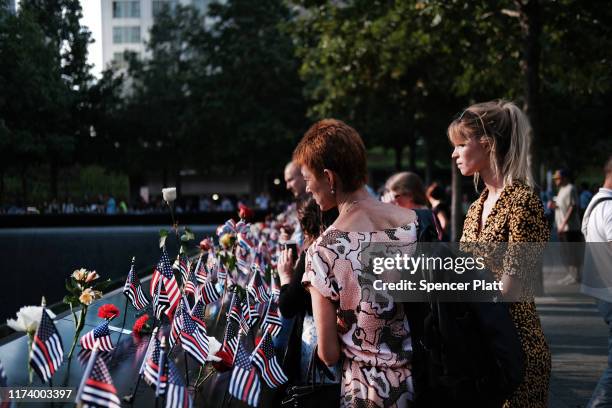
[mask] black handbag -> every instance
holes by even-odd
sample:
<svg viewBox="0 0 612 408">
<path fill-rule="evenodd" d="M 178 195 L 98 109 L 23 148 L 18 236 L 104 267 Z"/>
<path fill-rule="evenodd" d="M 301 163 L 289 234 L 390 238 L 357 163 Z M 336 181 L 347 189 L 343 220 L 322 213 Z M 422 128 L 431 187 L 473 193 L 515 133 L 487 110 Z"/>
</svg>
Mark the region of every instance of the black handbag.
<svg viewBox="0 0 612 408">
<path fill-rule="evenodd" d="M 332 408 L 340 406 L 340 383 L 323 383 L 322 380 L 324 376 L 332 381 L 336 381 L 335 375 L 329 369 L 318 357 L 317 350 L 317 345 L 313 350 L 308 369 L 306 385 L 291 386 L 287 390 L 287 395 L 281 403 L 281 407 L 293 407 L 297 408 L 308 407 L 314 407 L 318 408 L 325 407 L 330 407 Z M 318 371 L 318 383 L 315 375 Z"/>
</svg>

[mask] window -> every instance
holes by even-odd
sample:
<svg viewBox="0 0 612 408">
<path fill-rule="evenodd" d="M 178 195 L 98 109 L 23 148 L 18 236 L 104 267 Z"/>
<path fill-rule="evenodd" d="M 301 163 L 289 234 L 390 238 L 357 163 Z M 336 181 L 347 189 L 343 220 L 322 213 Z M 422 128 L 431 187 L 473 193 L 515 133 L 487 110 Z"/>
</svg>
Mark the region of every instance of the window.
<svg viewBox="0 0 612 408">
<path fill-rule="evenodd" d="M 127 64 L 128 60 L 126 58 L 126 52 L 114 52 L 113 55 L 113 62 L 115 65 L 123 67 L 128 65 Z M 131 53 L 135 56 L 136 60 L 141 58 L 141 53 L 139 52 L 133 51 L 129 51 L 129 53 Z"/>
<path fill-rule="evenodd" d="M 154 0 L 152 3 L 152 13 L 153 17 L 157 16 L 163 9 L 166 6 L 170 8 L 172 10 L 177 6 L 178 2 L 178 0 Z"/>
<path fill-rule="evenodd" d="M 113 18 L 140 18 L 140 0 L 136 1 L 113 1 L 112 5 L 113 7 Z"/>
<path fill-rule="evenodd" d="M 113 43 L 117 44 L 130 43 L 138 43 L 141 41 L 140 32 L 140 26 L 120 26 L 118 27 L 113 27 Z"/>
</svg>

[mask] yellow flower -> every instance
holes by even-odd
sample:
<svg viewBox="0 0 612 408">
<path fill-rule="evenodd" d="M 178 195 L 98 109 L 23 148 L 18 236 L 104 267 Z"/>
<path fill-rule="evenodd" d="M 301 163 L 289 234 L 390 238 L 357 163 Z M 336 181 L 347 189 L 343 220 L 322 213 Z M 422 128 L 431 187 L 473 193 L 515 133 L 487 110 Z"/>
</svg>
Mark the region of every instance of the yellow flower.
<svg viewBox="0 0 612 408">
<path fill-rule="evenodd" d="M 89 283 L 90 282 L 99 278 L 99 276 L 96 271 L 90 271 L 85 280 L 85 282 Z"/>
<path fill-rule="evenodd" d="M 90 288 L 86 288 L 81 294 L 79 298 L 79 301 L 83 304 L 89 306 L 94 301 L 96 297 L 96 293 Z"/>
<path fill-rule="evenodd" d="M 74 271 L 72 275 L 73 278 L 78 281 L 83 281 L 87 278 L 88 272 L 86 269 L 82 268 L 79 269 Z"/>
</svg>

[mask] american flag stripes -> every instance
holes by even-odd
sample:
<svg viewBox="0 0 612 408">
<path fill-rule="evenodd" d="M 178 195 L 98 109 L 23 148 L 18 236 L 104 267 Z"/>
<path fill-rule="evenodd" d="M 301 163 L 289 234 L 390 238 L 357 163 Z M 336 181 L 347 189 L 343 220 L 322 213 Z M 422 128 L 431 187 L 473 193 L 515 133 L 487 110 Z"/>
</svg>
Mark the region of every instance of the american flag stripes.
<svg viewBox="0 0 612 408">
<path fill-rule="evenodd" d="M 179 254 L 177 258 L 178 268 L 176 268 L 180 271 L 183 285 L 187 282 L 189 275 L 189 261 L 185 254 Z"/>
<path fill-rule="evenodd" d="M 259 317 L 259 315 L 256 304 L 251 300 L 251 295 L 247 292 L 245 299 L 242 303 L 241 307 L 242 315 L 250 327 L 254 327 Z"/>
<path fill-rule="evenodd" d="M 183 327 L 181 331 L 180 337 L 182 348 L 195 359 L 202 364 L 205 364 L 207 360 L 209 351 L 209 343 L 208 336 L 200 332 L 200 331 L 191 317 L 183 307 L 182 313 L 183 317 Z"/>
<path fill-rule="evenodd" d="M 95 328 L 87 333 L 80 339 L 80 343 L 83 349 L 93 350 L 95 345 L 96 341 L 100 341 L 99 350 L 104 351 L 109 351 L 114 348 L 112 342 L 109 329 L 108 330 L 109 322 L 107 321 L 99 325 Z"/>
<path fill-rule="evenodd" d="M 244 315 L 244 311 L 246 308 L 246 303 L 240 301 L 238 295 L 234 295 L 228 316 L 228 321 L 231 320 L 236 321 L 240 328 L 245 334 L 249 333 L 250 328 L 249 324 Z"/>
<path fill-rule="evenodd" d="M 233 368 L 230 380 L 229 389 L 230 394 L 253 407 L 257 406 L 259 399 L 261 387 L 259 378 L 255 368 L 251 363 L 250 358 L 243 348 L 242 341 L 238 345 Z"/>
<path fill-rule="evenodd" d="M 149 303 L 149 301 L 144 294 L 138 277 L 135 272 L 134 268 L 134 264 L 132 261 L 132 265 L 128 274 L 124 287 L 123 292 L 130 300 L 133 306 L 137 310 L 141 310 L 145 308 Z"/>
<path fill-rule="evenodd" d="M 200 299 L 196 303 L 191 311 L 191 317 L 198 328 L 203 334 L 207 334 L 206 327 L 205 318 L 205 314 L 206 304 Z"/>
<path fill-rule="evenodd" d="M 110 408 L 121 408 L 121 404 L 111 378 L 110 374 L 106 365 L 102 359 L 95 356 L 96 360 L 90 373 L 86 380 L 80 397 L 80 401 L 76 401 L 77 405 L 82 404 L 81 407 L 92 408 L 97 408 L 101 407 Z"/>
<path fill-rule="evenodd" d="M 45 308 L 43 308 L 40 322 L 33 339 L 30 357 L 30 365 L 36 372 L 44 382 L 48 382 L 60 366 L 63 360 L 63 348 L 61 339 L 57 330 L 52 320 L 49 316 Z"/>
<path fill-rule="evenodd" d="M 168 308 L 164 311 L 167 316 L 171 317 L 175 309 L 178 305 L 181 295 L 179 287 L 175 277 L 174 276 L 168 255 L 165 247 L 163 247 L 161 256 L 153 274 L 150 289 L 151 295 L 153 297 L 160 279 L 162 282 L 162 290 L 160 295 L 165 294 L 168 299 Z"/>
<path fill-rule="evenodd" d="M 254 248 L 255 246 L 253 242 L 248 236 L 249 235 L 245 232 L 241 232 L 237 234 L 237 242 L 239 246 L 240 246 L 248 252 L 250 253 Z"/>
<path fill-rule="evenodd" d="M 207 256 L 209 256 L 202 253 L 199 258 L 194 269 L 196 277 L 197 283 L 201 284 L 205 282 L 208 274 L 206 268 L 206 264 Z"/>
<path fill-rule="evenodd" d="M 155 317 L 159 320 L 164 312 L 166 312 L 170 307 L 169 299 L 164 287 L 162 279 L 158 279 L 157 289 L 153 295 L 153 309 Z"/>
<path fill-rule="evenodd" d="M 259 268 L 255 268 L 253 271 L 253 275 L 247 287 L 247 291 L 253 298 L 255 302 L 260 303 L 264 303 L 269 301 L 269 296 L 266 288 L 259 272 Z"/>
<path fill-rule="evenodd" d="M 168 361 L 167 368 L 167 382 L 166 401 L 165 408 L 188 408 L 192 407 L 192 399 L 188 391 L 184 381 L 179 373 L 177 368 L 172 361 Z"/>
<path fill-rule="evenodd" d="M 241 317 L 241 309 L 240 309 L 238 296 L 234 292 L 231 303 L 230 310 L 228 315 L 222 350 L 229 354 L 233 360 L 237 349 L 240 326 L 239 322 Z"/>
<path fill-rule="evenodd" d="M 225 282 L 225 281 L 227 277 L 227 270 L 225 265 L 219 260 L 218 262 L 217 277 L 218 281 L 221 282 Z"/>
<path fill-rule="evenodd" d="M 282 369 L 278 363 L 275 353 L 270 333 L 266 331 L 251 356 L 251 361 L 259 370 L 263 379 L 270 388 L 275 388 L 288 381 L 288 380 Z"/>
<path fill-rule="evenodd" d="M 196 295 L 196 292 L 198 288 L 198 281 L 196 277 L 195 271 L 190 271 L 187 280 L 185 281 L 184 290 L 184 294 L 191 294 L 195 299 Z"/>
<path fill-rule="evenodd" d="M 186 306 L 184 300 L 182 300 L 174 316 L 172 321 L 169 342 L 171 349 L 180 338 L 180 333 L 183 328 L 183 310 Z"/>
<path fill-rule="evenodd" d="M 207 305 L 217 301 L 220 298 L 221 294 L 217 289 L 216 284 L 211 281 L 212 280 L 208 280 L 200 287 L 200 299 Z"/>
<path fill-rule="evenodd" d="M 267 312 L 263 322 L 263 327 L 264 331 L 269 331 L 272 337 L 276 337 L 281 330 L 282 326 L 281 315 L 280 316 L 278 301 L 276 297 L 272 296 L 269 302 Z"/>
<path fill-rule="evenodd" d="M 162 372 L 161 378 L 159 377 L 160 367 L 160 362 L 161 348 L 160 341 L 155 337 L 150 340 L 153 342 L 153 346 L 145 357 L 146 361 L 143 374 L 145 380 L 156 392 L 158 385 L 161 389 L 160 391 L 162 394 L 167 385 L 167 377 L 164 369 Z M 158 377 L 160 382 L 158 383 Z"/>
</svg>

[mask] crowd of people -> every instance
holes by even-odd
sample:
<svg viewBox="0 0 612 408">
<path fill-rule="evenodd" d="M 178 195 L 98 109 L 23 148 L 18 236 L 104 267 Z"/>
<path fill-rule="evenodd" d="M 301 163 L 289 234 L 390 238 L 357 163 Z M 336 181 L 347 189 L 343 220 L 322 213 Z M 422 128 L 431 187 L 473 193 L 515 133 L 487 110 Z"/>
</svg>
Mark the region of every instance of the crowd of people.
<svg viewBox="0 0 612 408">
<path fill-rule="evenodd" d="M 537 262 L 528 262 L 520 267 L 504 260 L 486 265 L 502 285 L 501 296 L 521 301 L 471 304 L 411 304 L 389 300 L 379 303 L 363 296 L 363 266 L 358 262 L 365 244 L 393 243 L 395 249 L 410 254 L 417 242 L 448 240 L 450 213 L 444 188 L 436 183 L 425 188 L 418 175 L 406 171 L 391 176 L 377 196 L 366 184 L 367 163 L 365 146 L 357 130 L 341 121 L 327 118 L 312 125 L 295 149 L 292 160 L 285 168 L 285 183 L 296 199 L 282 216 L 294 222 L 280 237 L 286 245 L 277 264 L 282 286 L 279 306 L 284 319 L 284 335 L 277 337 L 277 346 L 289 345 L 284 365 L 293 383 L 305 382 L 307 362 L 318 360 L 339 376 L 337 395 L 321 405 L 382 407 L 397 406 L 547 407 L 552 359 L 530 287 L 522 284 L 525 277 L 536 273 Z M 588 197 L 576 193 L 565 170 L 558 170 L 553 177 L 558 191 L 555 197 L 543 201 L 536 191 L 528 157 L 530 142 L 530 126 L 526 115 L 512 102 L 498 100 L 470 106 L 448 126 L 448 137 L 453 146 L 452 156 L 462 176 L 473 176 L 475 186 L 483 185 L 478 198 L 468 206 L 460 243 L 544 243 L 550 240 L 552 229 L 546 213 L 553 213 L 560 241 L 568 242 L 582 239 L 579 218 L 582 206 L 588 215 Z M 612 158 L 606 166 L 606 184 L 612 179 Z M 610 372 L 599 388 L 610 389 Z M 607 184 L 597 195 L 612 193 Z M 610 226 L 605 240 L 612 241 Z"/>
</svg>

